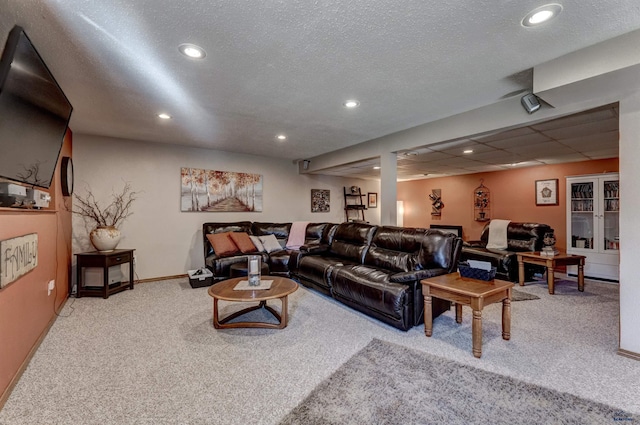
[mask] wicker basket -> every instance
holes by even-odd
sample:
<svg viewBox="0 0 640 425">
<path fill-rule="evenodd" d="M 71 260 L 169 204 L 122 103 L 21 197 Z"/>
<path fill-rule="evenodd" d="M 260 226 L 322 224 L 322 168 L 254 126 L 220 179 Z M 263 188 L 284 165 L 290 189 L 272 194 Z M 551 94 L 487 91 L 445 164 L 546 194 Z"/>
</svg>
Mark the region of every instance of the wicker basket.
<svg viewBox="0 0 640 425">
<path fill-rule="evenodd" d="M 471 267 L 467 264 L 461 262 L 458 266 L 458 270 L 461 277 L 476 279 L 486 281 L 490 281 L 494 279 L 496 274 L 496 267 L 492 267 L 490 271 L 485 270 Z"/>
</svg>

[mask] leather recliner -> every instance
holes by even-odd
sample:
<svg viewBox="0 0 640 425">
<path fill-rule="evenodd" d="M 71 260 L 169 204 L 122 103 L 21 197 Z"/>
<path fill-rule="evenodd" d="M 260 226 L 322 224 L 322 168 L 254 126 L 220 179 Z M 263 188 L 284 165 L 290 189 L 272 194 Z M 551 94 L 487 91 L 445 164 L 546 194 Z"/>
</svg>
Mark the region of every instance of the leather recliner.
<svg viewBox="0 0 640 425">
<path fill-rule="evenodd" d="M 535 223 L 509 222 L 507 229 L 507 236 L 508 248 L 504 250 L 490 249 L 486 248 L 489 232 L 489 223 L 485 226 L 478 241 L 468 241 L 463 244 L 460 261 L 475 260 L 490 262 L 492 266 L 496 268 L 496 278 L 514 282 L 518 282 L 519 275 L 517 257 L 517 252 L 540 251 L 543 246 L 543 240 L 546 233 L 553 232 L 552 228 L 546 224 Z M 541 267 L 525 264 L 525 280 L 531 279 L 535 273 L 542 271 Z"/>
</svg>

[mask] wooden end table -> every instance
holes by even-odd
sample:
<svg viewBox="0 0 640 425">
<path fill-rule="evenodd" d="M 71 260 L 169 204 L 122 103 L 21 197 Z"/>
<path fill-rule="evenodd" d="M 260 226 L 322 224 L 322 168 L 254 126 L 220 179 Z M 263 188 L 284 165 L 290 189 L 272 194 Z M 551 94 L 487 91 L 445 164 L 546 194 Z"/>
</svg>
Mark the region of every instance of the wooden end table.
<svg viewBox="0 0 640 425">
<path fill-rule="evenodd" d="M 112 294 L 128 289 L 134 290 L 134 249 L 115 249 L 111 251 L 95 251 L 75 254 L 77 258 L 77 297 L 88 296 L 101 296 L 106 299 Z M 129 281 L 109 284 L 109 267 L 128 263 L 129 267 Z M 103 272 L 103 279 L 102 286 L 86 286 L 83 277 L 83 268 L 90 268 L 88 267 L 102 268 Z"/>
<path fill-rule="evenodd" d="M 519 270 L 519 285 L 524 286 L 525 275 L 524 266 L 525 263 L 546 267 L 547 275 L 548 290 L 549 294 L 554 294 L 554 271 L 558 266 L 577 265 L 578 271 L 578 291 L 584 292 L 584 265 L 586 256 L 562 253 L 552 256 L 542 255 L 541 252 L 521 252 L 517 254 Z"/>
<path fill-rule="evenodd" d="M 288 295 L 294 292 L 298 289 L 298 284 L 294 281 L 287 278 L 276 276 L 268 276 L 263 280 L 273 280 L 271 288 L 263 290 L 234 290 L 234 287 L 241 281 L 246 279 L 246 277 L 231 278 L 214 284 L 209 288 L 208 293 L 213 299 L 213 324 L 216 329 L 229 328 L 265 328 L 282 329 L 286 327 L 288 319 L 287 313 L 288 305 Z M 248 321 L 229 323 L 228 322 L 251 311 L 257 310 L 262 308 L 266 309 L 278 320 L 277 324 L 265 322 L 246 322 Z M 231 314 L 223 319 L 219 319 L 218 300 L 234 302 L 249 302 L 256 301 L 260 303 L 256 306 L 249 307 Z M 282 305 L 280 315 L 271 307 L 266 304 L 267 300 L 280 299 Z"/>
<path fill-rule="evenodd" d="M 433 325 L 432 312 L 432 297 L 440 298 L 455 303 L 456 315 L 456 323 L 462 323 L 462 306 L 466 305 L 471 307 L 473 311 L 472 332 L 472 352 L 475 357 L 480 358 L 482 353 L 482 309 L 487 305 L 498 302 L 502 302 L 502 337 L 506 340 L 510 340 L 511 314 L 511 290 L 514 283 L 497 279 L 486 281 L 461 277 L 457 272 L 421 280 L 424 299 L 424 315 L 425 335 L 431 338 Z"/>
</svg>

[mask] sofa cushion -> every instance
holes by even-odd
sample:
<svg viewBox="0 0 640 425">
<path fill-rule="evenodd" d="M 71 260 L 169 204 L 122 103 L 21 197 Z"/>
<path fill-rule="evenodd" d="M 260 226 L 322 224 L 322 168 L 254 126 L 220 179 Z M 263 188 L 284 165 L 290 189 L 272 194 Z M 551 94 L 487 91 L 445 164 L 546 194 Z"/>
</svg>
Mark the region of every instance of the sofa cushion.
<svg viewBox="0 0 640 425">
<path fill-rule="evenodd" d="M 223 232 L 225 233 L 206 234 L 207 238 L 210 242 L 212 246 L 216 256 L 221 257 L 225 257 L 233 255 L 240 252 L 240 251 L 233 241 L 230 236 L 231 232 Z"/>
<path fill-rule="evenodd" d="M 282 250 L 282 247 L 278 241 L 275 235 L 271 234 L 271 235 L 260 236 L 259 238 L 266 252 L 270 253 L 276 251 Z"/>
<path fill-rule="evenodd" d="M 387 270 L 394 272 L 406 272 L 417 269 L 416 260 L 422 246 L 422 240 L 425 236 L 425 229 L 420 229 L 385 226 L 378 229 L 375 234 L 370 247 L 365 256 L 364 264 Z"/>
<path fill-rule="evenodd" d="M 242 253 L 250 253 L 257 252 L 257 248 L 251 240 L 248 234 L 244 232 L 230 232 L 230 236 L 232 240 L 238 248 Z"/>
<path fill-rule="evenodd" d="M 266 251 L 263 245 L 258 236 L 252 236 L 254 235 L 250 236 L 250 240 L 251 240 L 255 247 L 258 252 L 266 252 Z"/>
<path fill-rule="evenodd" d="M 342 223 L 336 228 L 330 248 L 330 255 L 340 257 L 355 262 L 362 263 L 366 252 L 377 227 L 368 224 L 360 223 Z"/>
<path fill-rule="evenodd" d="M 448 269 L 452 266 L 451 262 L 457 260 L 452 258 L 452 254 L 454 251 L 454 245 L 456 242 L 457 236 L 451 233 L 446 233 L 439 230 L 430 229 L 426 231 L 426 237 L 422 239 L 421 249 L 418 257 L 420 265 L 418 269 L 424 269 L 441 268 Z"/>
</svg>

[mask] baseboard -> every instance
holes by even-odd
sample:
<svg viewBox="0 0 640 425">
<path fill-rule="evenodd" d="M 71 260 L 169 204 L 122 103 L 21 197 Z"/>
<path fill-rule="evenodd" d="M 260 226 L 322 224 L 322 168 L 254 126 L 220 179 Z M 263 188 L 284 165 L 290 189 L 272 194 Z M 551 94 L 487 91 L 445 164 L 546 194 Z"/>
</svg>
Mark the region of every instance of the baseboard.
<svg viewBox="0 0 640 425">
<path fill-rule="evenodd" d="M 42 332 L 22 363 L 11 381 L 5 390 L 0 396 L 0 410 L 2 410 L 6 402 L 9 398 L 13 390 L 35 354 L 39 348 L 42 342 L 57 319 L 58 318 L 58 314 L 64 307 L 69 298 L 67 297 L 61 304 L 45 328 Z"/>
<path fill-rule="evenodd" d="M 165 276 L 150 278 L 136 280 L 134 283 L 136 284 L 143 283 L 153 282 L 158 281 L 175 279 L 184 278 L 188 278 L 188 274 L 181 274 L 179 275 Z"/>
<path fill-rule="evenodd" d="M 640 361 L 640 353 L 637 353 L 622 349 L 619 348 L 617 351 L 617 354 L 625 357 Z"/>
</svg>

